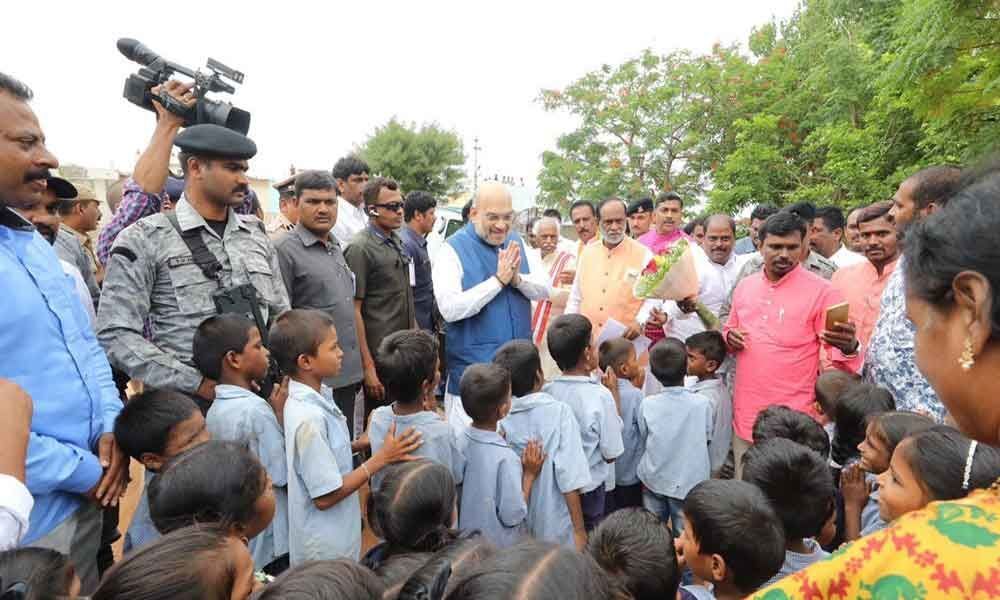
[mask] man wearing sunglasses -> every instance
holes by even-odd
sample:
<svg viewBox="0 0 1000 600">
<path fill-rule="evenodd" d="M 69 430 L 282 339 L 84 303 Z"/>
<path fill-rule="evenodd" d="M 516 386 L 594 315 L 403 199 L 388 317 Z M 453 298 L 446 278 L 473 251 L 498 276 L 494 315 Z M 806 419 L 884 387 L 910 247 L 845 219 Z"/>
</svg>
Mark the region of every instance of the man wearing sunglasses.
<svg viewBox="0 0 1000 600">
<path fill-rule="evenodd" d="M 384 389 L 377 376 L 373 358 L 382 340 L 393 332 L 416 327 L 412 287 L 415 277 L 414 264 L 403 248 L 403 244 L 397 232 L 403 224 L 404 204 L 397 181 L 378 176 L 364 185 L 363 196 L 369 220 L 367 227 L 355 235 L 343 253 L 355 278 L 355 319 L 364 375 L 365 400 L 365 423 L 369 414 L 384 401 Z"/>
</svg>

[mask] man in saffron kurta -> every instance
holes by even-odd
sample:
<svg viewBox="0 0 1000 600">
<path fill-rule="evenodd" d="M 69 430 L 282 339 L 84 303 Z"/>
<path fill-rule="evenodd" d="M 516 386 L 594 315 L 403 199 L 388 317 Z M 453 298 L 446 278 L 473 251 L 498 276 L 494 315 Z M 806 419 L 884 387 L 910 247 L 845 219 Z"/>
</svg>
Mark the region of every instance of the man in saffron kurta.
<svg viewBox="0 0 1000 600">
<path fill-rule="evenodd" d="M 445 344 L 447 381 L 445 407 L 448 420 L 458 430 L 471 422 L 462 407 L 459 395 L 459 382 L 466 367 L 473 363 L 491 361 L 497 349 L 512 339 L 531 339 L 531 300 L 547 299 L 549 295 L 548 286 L 530 280 L 524 246 L 521 239 L 512 228 L 514 216 L 510 192 L 503 184 L 489 183 L 480 187 L 470 212 L 470 223 L 449 238 L 436 254 L 432 276 L 434 292 L 439 311 L 447 323 Z"/>
<path fill-rule="evenodd" d="M 729 348 L 739 356 L 736 368 L 734 398 L 734 456 L 738 477 L 741 473 L 741 458 L 749 447 L 753 424 L 759 412 L 772 405 L 782 405 L 813 415 L 814 387 L 819 372 L 821 344 L 829 346 L 833 367 L 854 373 L 861 368 L 862 359 L 852 323 L 838 324 L 836 331 L 827 331 L 825 325 L 826 309 L 843 301 L 843 297 L 830 283 L 802 268 L 800 261 L 806 223 L 796 215 L 785 212 L 770 217 L 761 229 L 761 250 L 765 258 L 765 268 L 762 273 L 749 276 L 739 283 L 734 293 L 732 309 L 724 329 Z"/>
<path fill-rule="evenodd" d="M 652 257 L 650 250 L 635 240 L 625 236 L 626 206 L 622 200 L 612 199 L 603 202 L 598 210 L 602 238 L 584 247 L 577 264 L 577 272 L 565 312 L 567 314 L 579 313 L 587 317 L 592 323 L 594 340 L 598 338 L 610 318 L 621 323 L 627 327 L 625 336 L 630 339 L 637 337 L 643 330 L 636 319 L 644 300 L 635 297 L 632 291 L 635 280 Z M 646 301 L 658 305 L 655 299 Z"/>
<path fill-rule="evenodd" d="M 891 202 L 887 201 L 874 204 L 861 210 L 858 219 L 860 242 L 867 260 L 862 263 L 842 268 L 835 272 L 831 282 L 835 288 L 843 294 L 850 307 L 850 320 L 857 326 L 857 337 L 866 348 L 880 314 L 882 294 L 899 258 L 897 233 L 894 224 L 888 219 L 888 213 L 892 206 Z"/>
</svg>

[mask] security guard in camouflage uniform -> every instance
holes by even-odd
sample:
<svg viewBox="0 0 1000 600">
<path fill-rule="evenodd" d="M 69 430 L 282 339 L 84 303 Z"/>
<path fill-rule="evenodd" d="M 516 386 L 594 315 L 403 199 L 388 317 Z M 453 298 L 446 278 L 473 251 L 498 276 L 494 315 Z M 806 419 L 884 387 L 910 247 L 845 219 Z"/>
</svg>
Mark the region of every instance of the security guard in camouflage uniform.
<svg viewBox="0 0 1000 600">
<path fill-rule="evenodd" d="M 112 365 L 152 387 L 174 389 L 208 400 L 214 399 L 216 382 L 203 377 L 191 364 L 192 338 L 199 323 L 217 313 L 214 295 L 247 283 L 255 287 L 260 313 L 267 323 L 290 307 L 275 251 L 258 218 L 233 212 L 249 192 L 246 161 L 256 154 L 256 146 L 249 138 L 220 126 L 207 124 L 191 126 L 175 137 L 186 181 L 185 190 L 173 213 L 153 214 L 131 225 L 118 236 L 110 253 L 98 317 L 97 335 Z M 205 268 L 206 258 L 215 265 L 213 278 Z M 150 337 L 144 337 L 144 324 L 148 322 Z"/>
</svg>

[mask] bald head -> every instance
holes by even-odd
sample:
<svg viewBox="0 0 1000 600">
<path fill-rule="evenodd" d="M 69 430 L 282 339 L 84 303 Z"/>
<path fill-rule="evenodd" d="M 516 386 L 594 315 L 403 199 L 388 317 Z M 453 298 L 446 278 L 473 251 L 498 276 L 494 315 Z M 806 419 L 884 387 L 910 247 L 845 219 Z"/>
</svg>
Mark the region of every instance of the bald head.
<svg viewBox="0 0 1000 600">
<path fill-rule="evenodd" d="M 512 197 L 507 186 L 499 182 L 486 182 L 479 187 L 477 192 L 473 199 L 473 209 L 479 208 L 496 203 L 505 203 L 512 206 Z"/>
<path fill-rule="evenodd" d="M 507 186 L 497 182 L 491 182 L 482 184 L 473 200 L 473 204 L 470 213 L 470 220 L 474 222 L 477 234 L 485 241 L 491 245 L 498 246 L 504 243 L 510 232 L 513 223 L 514 213 L 512 203 L 512 197 Z"/>
</svg>

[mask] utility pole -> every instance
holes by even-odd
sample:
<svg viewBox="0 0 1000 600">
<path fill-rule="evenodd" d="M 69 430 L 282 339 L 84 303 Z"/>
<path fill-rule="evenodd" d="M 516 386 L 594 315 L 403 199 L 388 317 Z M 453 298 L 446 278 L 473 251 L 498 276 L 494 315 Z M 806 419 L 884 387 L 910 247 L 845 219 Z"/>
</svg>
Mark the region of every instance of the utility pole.
<svg viewBox="0 0 1000 600">
<path fill-rule="evenodd" d="M 479 143 L 479 138 L 475 136 L 473 149 L 474 153 L 474 183 L 473 196 L 475 196 L 478 190 L 479 172 L 479 164 L 478 159 L 479 153 L 482 149 Z"/>
</svg>

